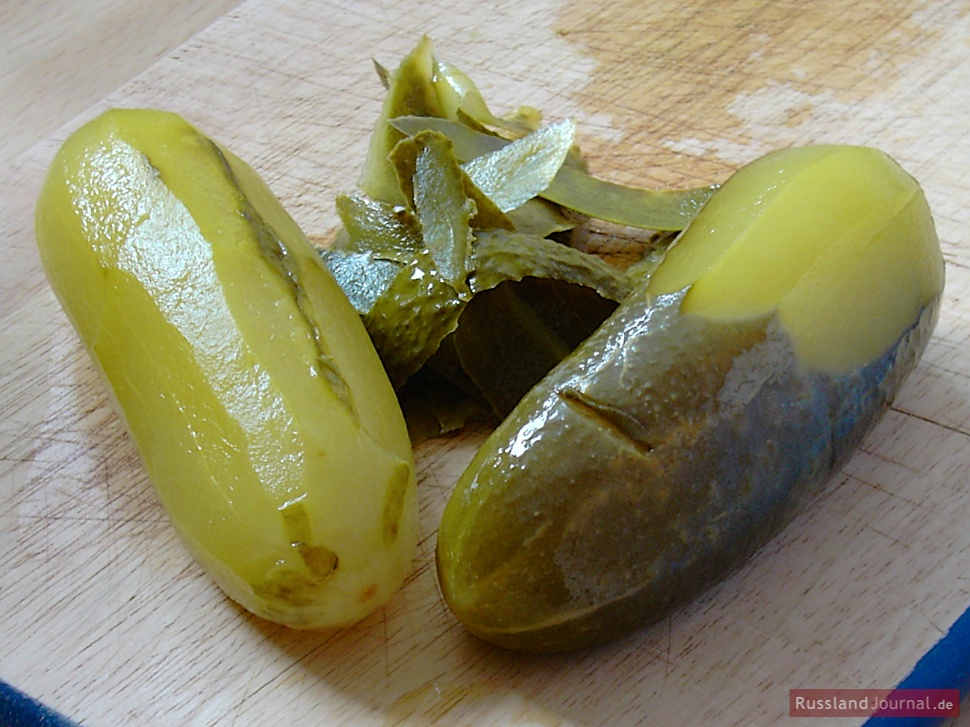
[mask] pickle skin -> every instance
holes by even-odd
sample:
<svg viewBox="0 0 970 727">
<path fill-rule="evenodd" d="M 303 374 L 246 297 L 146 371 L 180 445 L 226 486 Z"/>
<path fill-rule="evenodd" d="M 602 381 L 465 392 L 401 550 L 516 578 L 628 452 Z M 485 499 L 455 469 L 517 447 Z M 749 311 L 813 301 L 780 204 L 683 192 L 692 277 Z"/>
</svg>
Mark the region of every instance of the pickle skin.
<svg viewBox="0 0 970 727">
<path fill-rule="evenodd" d="M 229 596 L 254 614 L 294 628 L 333 628 L 357 622 L 389 600 L 410 569 L 417 541 L 417 510 L 413 454 L 397 399 L 360 320 L 308 241 L 253 169 L 175 114 L 147 109 L 111 109 L 70 135 L 54 158 L 38 199 L 34 224 L 41 261 L 52 288 L 100 374 L 172 522 L 193 556 Z"/>
<path fill-rule="evenodd" d="M 822 332 L 786 327 L 786 294 L 755 310 L 725 315 L 717 306 L 686 305 L 693 288 L 712 270 L 730 281 L 713 258 L 691 268 L 659 271 L 659 283 L 645 281 L 592 336 L 533 388 L 484 444 L 460 480 L 445 509 L 437 538 L 437 567 L 443 597 L 459 621 L 473 634 L 499 646 L 523 651 L 557 652 L 594 647 L 656 622 L 725 578 L 784 528 L 843 463 L 878 420 L 920 358 L 935 327 L 943 284 L 943 263 L 927 206 L 916 184 L 901 174 L 881 226 L 866 229 L 867 236 L 923 262 L 922 268 L 885 265 L 886 288 L 906 299 L 888 306 L 895 337 L 859 364 L 854 362 L 874 345 L 870 340 L 849 353 L 827 343 Z M 837 210 L 837 184 L 817 200 L 804 200 L 816 187 L 760 204 L 775 166 L 789 166 L 793 179 L 819 171 L 814 163 L 832 151 L 830 174 L 838 176 L 842 165 L 872 164 L 866 173 L 877 186 L 900 170 L 888 159 L 854 147 L 779 154 L 723 185 L 740 214 L 757 217 L 769 209 L 763 229 L 746 221 L 743 234 L 723 204 L 699 215 L 668 255 L 682 245 L 680 260 L 704 258 L 703 239 L 722 222 L 741 241 L 776 232 L 775 205 L 817 204 Z M 865 325 L 869 305 L 844 310 L 847 326 Z M 727 287 L 717 293 L 737 306 L 739 297 Z M 871 253 L 868 237 L 858 242 L 861 260 Z M 880 190 L 872 198 L 877 211 L 885 196 Z M 847 282 L 840 277 L 832 286 L 843 290 Z M 683 287 L 664 291 L 670 279 Z"/>
</svg>

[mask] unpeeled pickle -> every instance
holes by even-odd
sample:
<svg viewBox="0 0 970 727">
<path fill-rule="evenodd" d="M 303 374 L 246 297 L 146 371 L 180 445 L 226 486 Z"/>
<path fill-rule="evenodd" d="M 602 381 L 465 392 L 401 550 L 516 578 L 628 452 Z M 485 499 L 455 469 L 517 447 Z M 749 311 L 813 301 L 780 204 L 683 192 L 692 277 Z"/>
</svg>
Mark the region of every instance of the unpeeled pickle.
<svg viewBox="0 0 970 727">
<path fill-rule="evenodd" d="M 417 509 L 411 445 L 393 389 L 359 318 L 309 242 L 255 172 L 241 160 L 174 114 L 154 110 L 114 109 L 86 124 L 67 140 L 52 163 L 36 208 L 36 236 L 43 265 L 52 287 L 105 382 L 172 521 L 193 555 L 229 596 L 259 616 L 296 628 L 338 627 L 360 620 L 388 600 L 410 569 L 417 539 Z"/>
<path fill-rule="evenodd" d="M 459 621 L 480 638 L 508 648 L 544 652 L 592 647 L 654 622 L 724 578 L 780 531 L 844 462 L 888 406 L 922 354 L 934 328 L 944 280 L 942 257 L 927 202 L 918 184 L 884 153 L 865 147 L 811 146 L 772 153 L 741 169 L 717 191 L 648 279 L 644 280 L 605 323 L 533 388 L 485 443 L 460 480 L 445 509 L 438 536 L 437 563 L 443 596 Z"/>
</svg>

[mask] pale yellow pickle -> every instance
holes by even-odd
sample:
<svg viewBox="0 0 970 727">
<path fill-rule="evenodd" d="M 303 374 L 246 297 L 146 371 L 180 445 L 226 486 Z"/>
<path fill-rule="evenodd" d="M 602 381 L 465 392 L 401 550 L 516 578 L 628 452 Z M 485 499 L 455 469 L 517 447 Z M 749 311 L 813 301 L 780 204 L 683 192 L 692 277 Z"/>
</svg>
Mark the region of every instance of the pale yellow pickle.
<svg viewBox="0 0 970 727">
<path fill-rule="evenodd" d="M 36 209 L 36 235 L 43 265 L 52 287 L 106 383 L 169 516 L 193 555 L 230 597 L 255 614 L 295 628 L 339 627 L 358 621 L 377 609 L 398 589 L 411 566 L 418 534 L 413 456 L 401 410 L 383 368 L 359 318 L 304 235 L 254 170 L 176 115 L 153 110 L 111 110 L 70 136 L 53 161 Z"/>
</svg>

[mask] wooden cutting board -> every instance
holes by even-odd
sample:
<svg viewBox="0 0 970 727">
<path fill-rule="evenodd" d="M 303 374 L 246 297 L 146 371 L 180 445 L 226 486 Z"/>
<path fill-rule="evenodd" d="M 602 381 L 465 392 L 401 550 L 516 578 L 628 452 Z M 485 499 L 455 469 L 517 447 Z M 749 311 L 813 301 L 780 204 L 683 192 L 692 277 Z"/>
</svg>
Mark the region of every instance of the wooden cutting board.
<svg viewBox="0 0 970 727">
<path fill-rule="evenodd" d="M 970 653 L 959 619 L 970 606 L 970 360 L 968 356 L 970 177 L 970 6 L 967 2 L 823 0 L 810 3 L 764 0 L 497 1 L 460 7 L 442 2 L 250 0 L 0 171 L 2 401 L 0 439 L 0 677 L 88 725 L 254 725 L 776 725 L 788 722 L 790 688 L 889 688 L 924 670 L 927 651 L 949 648 L 937 687 L 957 683 L 955 654 Z M 197 568 L 173 533 L 125 433 L 40 271 L 32 235 L 33 204 L 46 166 L 60 141 L 83 120 L 110 106 L 151 106 L 177 111 L 255 165 L 311 238 L 325 244 L 335 233 L 334 195 L 352 190 L 383 94 L 370 58 L 393 67 L 423 33 L 434 39 L 438 55 L 469 72 L 498 112 L 526 103 L 543 109 L 547 119 L 576 118 L 580 144 L 598 176 L 645 186 L 683 186 L 722 181 L 739 165 L 775 148 L 815 141 L 880 146 L 922 182 L 934 212 L 947 264 L 947 288 L 935 339 L 890 412 L 814 505 L 740 572 L 661 624 L 594 652 L 552 657 L 517 656 L 486 646 L 464 633 L 441 602 L 433 567 L 436 527 L 445 498 L 484 434 L 471 432 L 418 445 L 422 540 L 412 574 L 391 604 L 356 627 L 336 633 L 295 633 L 241 613 Z"/>
</svg>

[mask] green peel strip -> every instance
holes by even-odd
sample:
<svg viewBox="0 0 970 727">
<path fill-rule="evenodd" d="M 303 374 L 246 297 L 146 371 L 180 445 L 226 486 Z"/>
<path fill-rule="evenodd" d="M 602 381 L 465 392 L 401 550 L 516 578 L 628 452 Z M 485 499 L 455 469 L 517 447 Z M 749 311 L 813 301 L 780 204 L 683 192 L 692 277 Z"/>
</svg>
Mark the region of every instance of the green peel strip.
<svg viewBox="0 0 970 727">
<path fill-rule="evenodd" d="M 536 195 L 582 215 L 626 226 L 659 231 L 676 231 L 685 228 L 718 187 L 712 185 L 681 190 L 656 190 L 631 187 L 596 178 L 575 166 L 563 164 L 545 189 L 538 191 Z M 404 116 L 391 119 L 389 124 L 404 134 L 414 134 L 426 130 L 434 130 L 447 136 L 454 145 L 457 157 L 464 162 L 466 168 L 480 157 L 493 154 L 511 143 L 506 139 L 478 131 L 447 119 L 424 116 Z"/>
<path fill-rule="evenodd" d="M 362 318 L 402 401 L 436 401 L 434 416 L 442 423 L 458 421 L 468 409 L 458 402 L 450 413 L 440 407 L 444 384 L 487 404 L 500 418 L 556 363 L 598 327 L 656 261 L 656 250 L 624 271 L 593 255 L 570 246 L 561 239 L 589 219 L 666 234 L 683 229 L 712 194 L 714 186 L 682 190 L 647 190 L 624 186 L 590 176 L 575 143 L 576 125 L 571 119 L 543 126 L 538 109 L 523 105 L 506 117 L 494 116 L 473 81 L 459 69 L 434 57 L 429 39 L 423 38 L 392 72 L 374 62 L 387 94 L 370 142 L 357 193 L 338 196 L 337 209 L 343 227 L 323 258 Z M 432 381 L 439 393 L 404 390 L 409 381 L 412 388 Z"/>
</svg>

